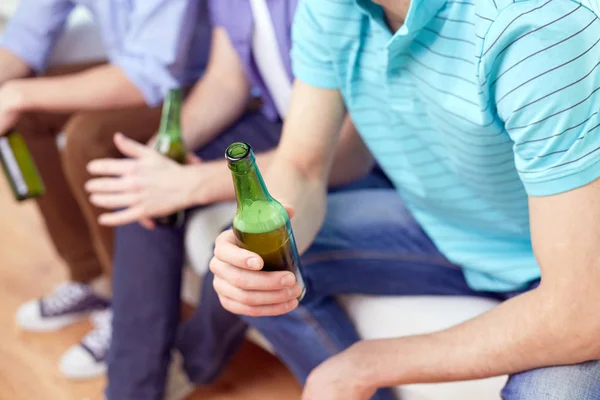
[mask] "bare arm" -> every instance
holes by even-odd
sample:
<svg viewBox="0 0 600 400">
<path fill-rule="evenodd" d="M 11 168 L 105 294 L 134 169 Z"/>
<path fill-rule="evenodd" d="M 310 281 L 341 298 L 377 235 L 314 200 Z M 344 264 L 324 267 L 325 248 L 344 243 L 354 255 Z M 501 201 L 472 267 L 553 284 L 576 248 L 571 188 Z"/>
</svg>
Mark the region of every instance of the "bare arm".
<svg viewBox="0 0 600 400">
<path fill-rule="evenodd" d="M 367 175 L 374 165 L 374 161 L 370 152 L 363 142 L 351 121 L 347 116 L 340 133 L 340 139 L 335 151 L 334 160 L 328 182 L 330 186 L 339 186 L 353 182 Z M 183 168 L 189 169 L 185 174 L 187 178 L 185 186 L 192 192 L 187 196 L 190 202 L 189 206 L 210 204 L 217 202 L 235 200 L 235 192 L 231 180 L 231 174 L 224 160 L 219 160 L 197 165 L 190 165 Z M 276 150 L 274 150 L 257 155 L 257 161 L 261 170 L 267 171 L 273 160 Z M 199 179 L 200 176 L 207 176 L 211 179 Z"/>
<path fill-rule="evenodd" d="M 28 76 L 31 72 L 31 70 L 27 63 L 22 60 L 11 52 L 5 49 L 0 48 L 0 86 L 5 83 L 11 80 Z"/>
<path fill-rule="evenodd" d="M 235 199 L 230 172 L 224 160 L 181 166 L 159 155 L 154 151 L 118 135 L 115 142 L 120 151 L 130 158 L 123 160 L 98 160 L 90 163 L 90 171 L 96 175 L 103 175 L 111 177 L 94 179 L 88 183 L 87 188 L 93 193 L 92 200 L 96 205 L 107 208 L 119 208 L 129 206 L 128 210 L 107 214 L 102 217 L 103 223 L 110 225 L 119 225 L 157 216 L 165 215 L 176 210 L 196 205 L 204 205 Z M 335 152 L 336 161 L 329 177 L 330 184 L 339 185 L 351 182 L 367 174 L 373 164 L 372 157 L 347 117 L 340 134 L 340 142 Z M 267 172 L 276 155 L 276 150 L 256 156 L 262 170 Z M 322 156 L 331 158 L 332 154 L 327 153 Z"/>
<path fill-rule="evenodd" d="M 600 180 L 581 188 L 555 196 L 530 198 L 531 228 L 535 252 L 542 269 L 543 280 L 539 288 L 503 303 L 491 311 L 472 320 L 447 330 L 432 334 L 387 340 L 368 341 L 357 344 L 344 357 L 348 365 L 360 359 L 360 371 L 356 370 L 357 384 L 372 388 L 416 383 L 467 380 L 520 372 L 540 367 L 573 364 L 600 358 L 600 319 L 597 311 L 600 300 L 600 246 Z M 314 375 L 316 380 L 327 374 L 322 371 Z M 309 387 L 317 388 L 320 382 L 314 382 Z M 307 395 L 305 399 L 317 398 Z"/>
<path fill-rule="evenodd" d="M 213 32 L 211 53 L 206 73 L 196 85 L 187 100 L 182 113 L 183 135 L 188 148 L 193 149 L 200 148 L 210 142 L 225 129 L 239 119 L 246 110 L 250 92 L 250 86 L 238 56 L 230 41 L 224 28 L 216 27 Z"/>
<path fill-rule="evenodd" d="M 18 93 L 19 102 L 14 111 L 22 112 L 31 110 L 62 111 L 106 109 L 139 106 L 145 104 L 144 97 L 137 87 L 129 80 L 121 68 L 114 65 L 104 65 L 75 74 L 53 77 L 43 77 L 13 80 L 6 84 L 11 86 L 12 93 Z"/>
</svg>

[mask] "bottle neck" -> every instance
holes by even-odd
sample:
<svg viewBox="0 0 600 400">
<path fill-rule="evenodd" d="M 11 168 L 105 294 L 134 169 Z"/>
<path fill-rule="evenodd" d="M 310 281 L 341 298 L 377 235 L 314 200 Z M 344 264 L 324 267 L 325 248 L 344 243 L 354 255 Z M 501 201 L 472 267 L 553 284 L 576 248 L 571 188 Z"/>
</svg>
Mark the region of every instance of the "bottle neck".
<svg viewBox="0 0 600 400">
<path fill-rule="evenodd" d="M 254 155 L 250 146 L 246 144 L 236 144 L 231 145 L 227 152 L 228 163 L 232 174 L 238 207 L 242 207 L 258 201 L 271 201 L 272 199 L 267 189 L 261 174 L 256 163 Z M 237 145 L 244 152 L 241 157 L 231 157 L 232 151 L 232 147 L 235 151 Z"/>
<path fill-rule="evenodd" d="M 161 120 L 158 134 L 163 137 L 167 137 L 172 141 L 181 141 L 181 112 L 183 95 L 181 89 L 171 89 L 168 94 L 163 107 Z"/>
</svg>

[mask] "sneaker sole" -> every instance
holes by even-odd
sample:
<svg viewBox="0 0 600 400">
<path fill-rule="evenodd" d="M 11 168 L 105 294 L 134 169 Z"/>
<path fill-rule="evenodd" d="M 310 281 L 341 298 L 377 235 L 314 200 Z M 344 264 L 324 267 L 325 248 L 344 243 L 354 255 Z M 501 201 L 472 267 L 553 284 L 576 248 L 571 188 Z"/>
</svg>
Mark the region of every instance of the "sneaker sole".
<svg viewBox="0 0 600 400">
<path fill-rule="evenodd" d="M 66 327 L 82 321 L 90 316 L 91 312 L 87 312 L 85 313 L 73 314 L 66 316 L 49 318 L 48 320 L 44 321 L 39 320 L 31 323 L 25 321 L 17 318 L 17 326 L 24 331 L 37 333 L 48 332 L 54 332 Z"/>
</svg>

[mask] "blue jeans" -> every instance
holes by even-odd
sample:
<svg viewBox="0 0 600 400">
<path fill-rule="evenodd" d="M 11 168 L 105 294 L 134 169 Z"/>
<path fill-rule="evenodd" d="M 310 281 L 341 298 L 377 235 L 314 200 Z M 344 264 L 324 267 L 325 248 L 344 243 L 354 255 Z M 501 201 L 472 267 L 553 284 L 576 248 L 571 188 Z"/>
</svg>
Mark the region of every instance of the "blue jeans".
<svg viewBox="0 0 600 400">
<path fill-rule="evenodd" d="M 184 356 L 185 368 L 190 378 L 197 383 L 212 382 L 243 341 L 246 328 L 245 322 L 222 308 L 212 288 L 212 278 L 209 283 L 210 290 L 203 289 L 200 306 L 189 321 L 179 327 L 182 270 L 185 256 L 184 239 L 184 229 L 160 227 L 150 232 L 135 223 L 116 229 L 113 275 L 113 332 L 112 343 L 108 358 L 108 372 L 109 384 L 105 394 L 109 400 L 159 400 L 163 398 L 166 375 L 172 349 L 177 347 Z M 203 159 L 208 160 L 222 158 L 227 146 L 235 141 L 244 140 L 250 142 L 258 153 L 278 146 L 282 123 L 269 121 L 260 114 L 250 114 L 242 118 L 238 123 L 197 153 Z M 377 170 L 364 179 L 333 191 L 344 191 L 369 187 L 391 187 L 390 183 L 381 171 Z"/>
<path fill-rule="evenodd" d="M 347 348 L 359 339 L 356 330 L 334 296 L 341 294 L 402 295 L 476 296 L 504 300 L 520 294 L 520 292 L 502 293 L 476 292 L 467 285 L 460 268 L 450 262 L 442 255 L 404 206 L 400 197 L 393 190 L 383 189 L 341 193 L 330 196 L 326 221 L 314 244 L 302 259 L 308 290 L 306 298 L 297 309 L 283 316 L 263 318 L 243 317 L 246 322 L 260 331 L 273 345 L 276 352 L 302 383 L 310 371 L 323 361 Z M 503 398 L 509 400 L 585 400 L 600 399 L 600 362 L 595 361 L 578 365 L 539 369 L 513 375 L 502 392 Z M 373 399 L 379 400 L 395 398 L 389 389 L 381 389 Z M 539 282 L 531 282 L 527 291 L 537 286 Z M 209 291 L 210 278 L 203 287 Z"/>
</svg>

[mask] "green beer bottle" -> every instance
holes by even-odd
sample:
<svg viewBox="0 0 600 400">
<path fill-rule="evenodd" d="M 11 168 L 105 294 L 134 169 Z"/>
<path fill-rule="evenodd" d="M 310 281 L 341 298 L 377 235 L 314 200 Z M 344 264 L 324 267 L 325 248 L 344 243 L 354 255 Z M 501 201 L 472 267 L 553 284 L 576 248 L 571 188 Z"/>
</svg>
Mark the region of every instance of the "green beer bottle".
<svg viewBox="0 0 600 400">
<path fill-rule="evenodd" d="M 22 136 L 17 131 L 11 131 L 5 135 L 0 137 L 0 162 L 15 196 L 18 201 L 21 201 L 42 196 L 45 192 L 45 188 L 36 165 Z"/>
<path fill-rule="evenodd" d="M 185 163 L 186 157 L 186 150 L 182 139 L 181 130 L 181 111 L 183 99 L 182 89 L 171 89 L 168 94 L 163 107 L 161 121 L 159 131 L 156 138 L 155 149 L 161 154 L 181 164 Z M 182 226 L 185 216 L 184 209 L 172 215 L 164 217 L 156 218 L 155 222 L 160 225 L 177 226 Z"/>
<path fill-rule="evenodd" d="M 298 300 L 302 300 L 306 292 L 306 288 L 299 256 L 292 230 L 290 220 L 286 210 L 281 204 L 271 197 L 266 187 L 257 165 L 251 146 L 245 143 L 233 143 L 226 151 L 226 158 L 233 177 L 237 201 L 237 210 L 233 220 L 233 229 L 236 236 L 243 247 L 259 255 L 264 261 L 264 271 L 290 271 L 295 274 L 297 282 L 302 286 L 303 290 Z"/>
</svg>

